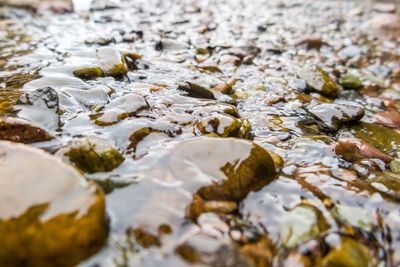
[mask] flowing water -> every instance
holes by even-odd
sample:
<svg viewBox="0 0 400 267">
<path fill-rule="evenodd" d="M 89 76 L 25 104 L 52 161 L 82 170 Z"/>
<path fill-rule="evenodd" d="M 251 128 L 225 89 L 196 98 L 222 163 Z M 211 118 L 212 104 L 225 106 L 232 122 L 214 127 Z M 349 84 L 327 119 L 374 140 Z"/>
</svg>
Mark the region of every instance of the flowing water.
<svg viewBox="0 0 400 267">
<path fill-rule="evenodd" d="M 75 13 L 63 13 L 46 10 L 35 13 L 30 10 L 6 6 L 0 8 L 0 139 L 22 142 L 44 150 L 74 167 L 86 178 L 97 183 L 104 190 L 107 218 L 107 238 L 101 237 L 90 249 L 77 245 L 77 249 L 90 251 L 59 264 L 89 266 L 400 266 L 400 152 L 400 20 L 394 5 L 359 1 L 294 0 L 290 1 L 246 1 L 234 0 L 212 1 L 186 1 L 138 0 L 134 1 L 94 1 L 88 10 L 84 1 L 76 1 Z M 0 208 L 0 224 L 11 224 L 5 209 Z M 66 213 L 61 205 L 71 205 L 73 198 L 57 206 L 61 214 Z M 30 166 L 33 173 L 46 173 L 46 169 Z M 52 194 L 53 186 L 49 182 L 43 194 Z M 78 232 L 87 232 L 87 225 L 78 225 Z M 56 266 L 50 261 L 32 266 Z M 13 201 L 1 204 L 12 210 Z M 33 204 L 30 191 L 27 187 L 24 191 Z M 10 245 L 0 241 L 0 249 Z M 6 266 L 18 266 L 11 260 Z M 10 189 L 5 185 L 1 194 Z"/>
</svg>

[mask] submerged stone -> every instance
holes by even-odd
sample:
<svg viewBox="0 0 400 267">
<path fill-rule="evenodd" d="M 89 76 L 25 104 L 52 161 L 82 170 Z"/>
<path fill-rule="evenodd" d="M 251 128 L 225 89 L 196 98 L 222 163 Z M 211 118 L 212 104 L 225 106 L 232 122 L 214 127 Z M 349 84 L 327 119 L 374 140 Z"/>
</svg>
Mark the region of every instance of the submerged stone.
<svg viewBox="0 0 400 267">
<path fill-rule="evenodd" d="M 113 192 L 109 198 L 109 205 L 116 212 L 115 216 L 121 219 L 120 224 L 133 229 L 141 229 L 152 235 L 157 235 L 159 225 L 170 225 L 174 233 L 184 221 L 186 217 L 196 219 L 201 213 L 206 212 L 228 213 L 236 210 L 236 202 L 244 198 L 249 192 L 261 189 L 276 177 L 275 165 L 268 151 L 261 147 L 249 141 L 231 138 L 216 138 L 203 137 L 180 142 L 167 149 L 160 150 L 159 153 L 146 155 L 137 162 L 142 166 L 148 166 L 143 170 L 139 183 Z M 154 221 L 154 214 L 158 214 L 158 219 Z"/>
<path fill-rule="evenodd" d="M 315 69 L 304 71 L 302 74 L 302 78 L 306 80 L 307 84 L 307 85 L 311 91 L 314 91 L 326 97 L 332 98 L 336 98 L 338 96 L 339 88 L 335 81 L 332 79 L 326 71 L 319 67 L 313 68 Z"/>
<path fill-rule="evenodd" d="M 362 85 L 361 80 L 357 77 L 353 75 L 349 74 L 347 74 L 340 77 L 339 84 L 345 89 L 359 89 Z"/>
<path fill-rule="evenodd" d="M 57 91 L 50 87 L 46 87 L 25 93 L 19 99 L 16 107 L 19 111 L 18 116 L 26 119 L 33 122 L 47 130 L 55 130 L 59 129 L 62 125 L 60 117 L 61 113 L 60 106 L 59 101 L 60 103 L 59 97 Z"/>
<path fill-rule="evenodd" d="M 79 69 L 78 69 L 74 71 L 73 72 L 74 75 L 79 78 L 86 80 L 90 80 L 98 78 L 104 76 L 103 70 L 99 67 L 87 67 Z"/>
<path fill-rule="evenodd" d="M 148 108 L 148 104 L 146 100 L 140 95 L 133 93 L 129 93 L 118 97 L 112 100 L 105 106 L 103 111 L 101 113 L 91 116 L 95 119 L 95 123 L 101 126 L 106 126 L 114 124 L 122 120 L 130 117 L 136 115 L 139 111 L 144 110 Z"/>
<path fill-rule="evenodd" d="M 379 112 L 375 114 L 374 115 L 373 117 L 376 123 L 383 125 L 390 128 L 400 129 L 400 112 L 396 110 L 391 110 L 389 111 Z"/>
<path fill-rule="evenodd" d="M 59 150 L 56 155 L 58 155 L 66 157 L 80 170 L 87 173 L 106 172 L 110 171 L 118 167 L 124 160 L 124 158 L 119 151 L 114 148 L 110 145 L 95 139 L 83 138 L 75 140 L 68 146 Z"/>
<path fill-rule="evenodd" d="M 196 123 L 196 129 L 200 134 L 207 135 L 214 135 L 222 137 L 237 137 L 242 138 L 251 139 L 251 128 L 250 124 L 247 120 L 235 118 L 227 114 L 218 114 L 218 115 L 207 117 L 203 119 Z"/>
<path fill-rule="evenodd" d="M 362 122 L 352 128 L 356 137 L 362 139 L 367 143 L 378 149 L 383 152 L 391 156 L 395 156 L 396 153 L 400 147 L 400 133 L 393 129 L 383 126 L 376 124 Z"/>
<path fill-rule="evenodd" d="M 397 39 L 400 34 L 400 17 L 396 14 L 380 14 L 371 19 L 367 24 L 368 30 L 375 34 L 375 35 L 390 39 Z"/>
<path fill-rule="evenodd" d="M 339 243 L 329 251 L 329 253 L 323 258 L 320 266 L 323 267 L 343 266 L 350 267 L 365 267 L 374 266 L 373 258 L 371 256 L 369 250 L 365 245 L 360 242 L 350 238 L 343 237 Z"/>
<path fill-rule="evenodd" d="M 335 150 L 336 154 L 340 156 L 347 161 L 352 162 L 360 160 L 366 158 L 376 158 L 388 163 L 392 160 L 392 157 L 380 151 L 374 147 L 367 143 L 362 140 L 355 138 L 348 138 L 339 140 L 335 146 Z"/>
<path fill-rule="evenodd" d="M 96 185 L 85 181 L 79 173 L 56 158 L 40 150 L 20 144 L 16 144 L 0 140 L 0 201 L 8 204 L 0 206 L 0 265 L 13 267 L 22 266 L 73 266 L 97 251 L 102 247 L 107 235 L 107 224 L 105 212 L 105 203 L 103 194 Z"/>
<path fill-rule="evenodd" d="M 295 45 L 299 47 L 304 47 L 308 50 L 313 50 L 311 49 L 319 50 L 324 46 L 329 46 L 329 44 L 318 37 L 311 37 L 313 36 L 309 37 L 299 40 Z"/>
<path fill-rule="evenodd" d="M 325 104 L 320 104 L 308 109 L 309 114 L 315 118 L 319 122 L 319 126 L 324 130 L 331 131 L 337 131 L 344 125 L 357 122 L 364 116 L 364 109 L 360 107 L 348 105 L 340 104 L 335 104 L 323 103 Z"/>
<path fill-rule="evenodd" d="M 214 99 L 215 99 L 215 97 L 212 91 L 202 86 L 198 85 L 194 83 L 187 82 L 187 83 L 180 84 L 178 87 L 178 90 L 185 91 L 188 95 L 188 96 L 197 98 Z"/>
<path fill-rule="evenodd" d="M 9 117 L 0 117 L 0 140 L 6 140 L 15 142 L 26 143 L 26 144 L 51 140 L 53 138 L 48 132 L 43 129 L 39 127 L 34 125 L 28 121 L 21 119 Z"/>
<path fill-rule="evenodd" d="M 126 63 L 122 54 L 117 50 L 113 48 L 109 47 L 103 47 L 98 49 L 96 53 L 99 66 L 106 76 L 110 76 L 117 77 L 124 75 L 128 72 L 128 67 Z"/>
</svg>

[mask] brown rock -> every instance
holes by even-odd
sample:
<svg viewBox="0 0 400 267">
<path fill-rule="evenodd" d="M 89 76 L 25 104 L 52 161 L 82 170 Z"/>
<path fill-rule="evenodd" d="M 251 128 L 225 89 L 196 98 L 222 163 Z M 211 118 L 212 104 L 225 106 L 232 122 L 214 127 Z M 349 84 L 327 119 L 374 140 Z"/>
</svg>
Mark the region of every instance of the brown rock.
<svg viewBox="0 0 400 267">
<path fill-rule="evenodd" d="M 391 110 L 389 111 L 379 112 L 374 115 L 374 119 L 376 123 L 392 128 L 400 129 L 400 112 L 399 112 L 396 110 Z"/>
<path fill-rule="evenodd" d="M 368 26 L 368 31 L 371 30 L 373 34 L 383 37 L 391 39 L 397 39 L 400 35 L 400 18 L 398 15 L 394 14 L 380 14 L 371 19 Z"/>
</svg>

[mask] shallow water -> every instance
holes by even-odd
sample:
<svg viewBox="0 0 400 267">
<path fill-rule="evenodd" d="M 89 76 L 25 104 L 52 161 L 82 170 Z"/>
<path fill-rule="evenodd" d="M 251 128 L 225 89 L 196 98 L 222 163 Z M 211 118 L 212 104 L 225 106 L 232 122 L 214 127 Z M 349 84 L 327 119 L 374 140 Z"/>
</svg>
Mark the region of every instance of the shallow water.
<svg viewBox="0 0 400 267">
<path fill-rule="evenodd" d="M 56 14 L 45 10 L 39 15 L 25 10 L 6 7 L 0 8 L 0 115 L 25 119 L 56 138 L 31 144 L 59 157 L 79 169 L 84 176 L 99 183 L 106 193 L 106 203 L 110 226 L 108 240 L 101 250 L 81 262 L 82 266 L 228 266 L 400 266 L 399 193 L 400 176 L 390 162 L 398 156 L 400 122 L 391 118 L 382 127 L 374 114 L 389 110 L 397 112 L 400 107 L 400 26 L 381 30 L 379 16 L 388 15 L 368 1 L 217 1 L 152 1 L 126 1 L 80 13 Z M 114 169 L 107 163 L 86 169 L 67 159 L 65 151 L 86 142 L 86 138 L 101 146 L 116 148 L 123 156 Z M 119 62 L 118 53 L 134 53 L 129 72 L 122 75 L 105 74 L 95 79 L 78 78 L 74 70 L 97 66 L 108 70 Z M 259 148 L 248 141 L 236 141 L 231 138 L 252 140 L 256 144 L 273 152 L 277 176 L 272 170 L 262 174 L 264 181 L 254 184 L 241 183 L 256 177 L 259 166 L 270 166 L 272 159 L 254 153 Z M 363 143 L 358 151 L 347 143 L 348 154 L 338 152 L 339 141 L 357 138 L 379 150 L 383 156 Z M 325 85 L 314 66 L 321 67 L 335 84 L 328 93 L 319 88 Z M 347 73 L 359 78 L 360 85 L 354 90 L 340 81 Z M 241 176 L 234 188 L 211 186 Z M 199 198 L 205 202 L 202 212 L 193 212 Z"/>
</svg>

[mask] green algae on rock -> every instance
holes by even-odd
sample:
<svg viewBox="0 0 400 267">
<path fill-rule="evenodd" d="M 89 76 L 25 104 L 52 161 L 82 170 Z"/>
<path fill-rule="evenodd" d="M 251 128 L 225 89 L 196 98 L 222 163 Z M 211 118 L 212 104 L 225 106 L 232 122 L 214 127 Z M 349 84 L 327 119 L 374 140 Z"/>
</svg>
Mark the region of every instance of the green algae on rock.
<svg viewBox="0 0 400 267">
<path fill-rule="evenodd" d="M 57 152 L 57 155 L 64 156 L 68 158 L 75 166 L 77 168 L 82 171 L 87 173 L 106 172 L 111 171 L 116 168 L 124 161 L 124 157 L 120 153 L 120 152 L 111 146 L 102 142 L 101 140 L 85 138 L 74 140 L 69 146 L 62 148 Z"/>
<path fill-rule="evenodd" d="M 362 84 L 361 80 L 357 77 L 353 75 L 349 74 L 347 74 L 342 76 L 341 76 L 339 80 L 339 84 L 345 89 L 350 89 L 348 90 L 355 89 L 353 90 L 358 89 L 362 86 Z"/>
<path fill-rule="evenodd" d="M 391 156 L 395 156 L 396 153 L 400 147 L 400 133 L 394 129 L 388 128 L 387 127 L 370 123 L 362 122 L 359 124 L 354 126 L 353 130 L 356 137 L 362 139 L 369 144 Z"/>
<path fill-rule="evenodd" d="M 344 159 L 350 162 L 353 162 L 361 160 L 365 158 L 376 158 L 388 163 L 388 162 L 392 161 L 392 157 L 384 153 L 367 143 L 362 140 L 355 138 L 348 138 L 346 139 L 340 139 L 336 145 L 335 143 L 335 153 Z"/>
<path fill-rule="evenodd" d="M 371 256 L 368 248 L 364 244 L 351 238 L 342 237 L 340 243 L 333 247 L 329 252 L 322 260 L 320 267 L 334 267 L 338 266 L 355 267 L 363 267 L 376 266 L 376 261 Z"/>
<path fill-rule="evenodd" d="M 339 87 L 336 83 L 329 75 L 325 70 L 319 67 L 315 67 L 315 68 L 311 70 L 307 70 L 307 72 L 304 71 L 303 77 L 306 81 L 308 86 L 311 91 L 314 91 L 326 97 L 331 98 L 336 98 L 338 95 L 339 91 Z"/>
<path fill-rule="evenodd" d="M 105 76 L 103 70 L 99 67 L 85 67 L 73 71 L 73 74 L 77 77 L 86 80 L 90 80 Z"/>
<path fill-rule="evenodd" d="M 28 121 L 21 119 L 9 117 L 0 117 L 0 140 L 6 140 L 15 142 L 26 143 L 26 144 L 31 143 L 46 141 L 53 139 L 53 138 L 48 132 L 43 129 L 39 127 L 34 125 Z"/>
<path fill-rule="evenodd" d="M 0 170 L 1 174 L 0 181 L 0 201 L 8 204 L 0 206 L 0 265 L 13 267 L 22 266 L 38 267 L 49 266 L 73 266 L 97 251 L 101 248 L 107 236 L 108 229 L 105 211 L 105 202 L 103 194 L 96 185 L 90 182 L 86 182 L 80 174 L 60 160 L 38 149 L 5 141 L 0 141 Z"/>
</svg>

